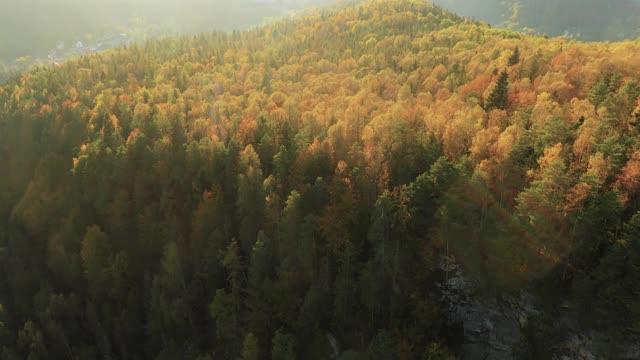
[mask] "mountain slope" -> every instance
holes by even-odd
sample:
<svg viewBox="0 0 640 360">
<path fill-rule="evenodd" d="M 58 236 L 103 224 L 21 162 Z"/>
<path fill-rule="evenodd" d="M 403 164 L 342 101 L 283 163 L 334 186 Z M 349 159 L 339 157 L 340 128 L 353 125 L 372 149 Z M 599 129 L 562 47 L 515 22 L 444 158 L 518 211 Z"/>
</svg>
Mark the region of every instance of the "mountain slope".
<svg viewBox="0 0 640 360">
<path fill-rule="evenodd" d="M 548 0 L 434 0 L 434 3 L 461 14 L 481 20 L 497 26 L 503 26 L 521 29 L 529 29 L 552 36 L 570 35 L 582 40 L 593 41 L 612 41 L 626 39 L 634 39 L 640 36 L 640 0 L 615 0 L 611 1 L 585 0 L 568 0 L 564 1 Z"/>
<path fill-rule="evenodd" d="M 189 34 L 206 31 L 226 31 L 246 29 L 263 24 L 267 18 L 286 15 L 290 11 L 297 10 L 314 5 L 329 4 L 330 0 L 268 1 L 254 0 L 238 0 L 231 2 L 212 0 L 165 0 L 161 1 L 145 0 L 112 0 L 108 1 L 88 0 L 32 0 L 28 1 L 6 0 L 0 4 L 0 61 L 10 64 L 17 58 L 27 56 L 45 58 L 50 51 L 55 49 L 58 42 L 65 42 L 69 48 L 79 41 L 91 43 L 103 37 L 126 32 L 144 30 L 153 35 Z M 140 22 L 146 23 L 146 27 L 140 28 Z M 143 34 L 129 34 L 134 36 Z"/>
<path fill-rule="evenodd" d="M 547 302 L 570 301 L 588 326 L 612 330 L 617 336 L 639 328 L 639 313 L 633 297 L 638 292 L 640 155 L 638 140 L 639 43 L 589 44 L 539 38 L 482 26 L 420 1 L 371 1 L 357 6 L 322 11 L 248 32 L 206 34 L 159 41 L 107 52 L 31 72 L 0 88 L 0 160 L 0 242 L 0 332 L 3 358 L 166 358 L 321 359 L 343 351 L 342 358 L 447 358 L 457 344 L 444 320 L 435 283 L 442 275 L 439 265 L 456 257 L 488 294 L 523 289 L 535 281 Z M 550 349 L 545 329 L 533 329 L 536 346 Z"/>
</svg>

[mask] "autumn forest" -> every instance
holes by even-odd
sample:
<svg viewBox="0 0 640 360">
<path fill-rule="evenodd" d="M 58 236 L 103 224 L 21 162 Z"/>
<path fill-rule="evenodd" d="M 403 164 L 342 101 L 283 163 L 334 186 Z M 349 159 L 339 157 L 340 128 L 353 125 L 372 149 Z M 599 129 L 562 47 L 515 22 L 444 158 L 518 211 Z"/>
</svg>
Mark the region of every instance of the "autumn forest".
<svg viewBox="0 0 640 360">
<path fill-rule="evenodd" d="M 503 359 L 553 359 L 564 345 L 556 342 L 569 332 L 558 323 L 570 323 L 572 331 L 590 333 L 595 359 L 623 359 L 640 333 L 640 41 L 585 43 L 564 38 L 546 38 L 490 27 L 419 0 L 345 2 L 247 31 L 217 32 L 144 42 L 34 69 L 0 84 L 0 359 L 184 359 L 188 360 L 395 359 L 475 359 L 462 340 L 468 331 L 448 316 L 451 278 L 464 276 L 478 302 L 503 304 L 526 293 L 538 309 L 515 319 L 521 336 Z M 488 332 L 500 333 L 500 321 L 482 321 Z"/>
</svg>

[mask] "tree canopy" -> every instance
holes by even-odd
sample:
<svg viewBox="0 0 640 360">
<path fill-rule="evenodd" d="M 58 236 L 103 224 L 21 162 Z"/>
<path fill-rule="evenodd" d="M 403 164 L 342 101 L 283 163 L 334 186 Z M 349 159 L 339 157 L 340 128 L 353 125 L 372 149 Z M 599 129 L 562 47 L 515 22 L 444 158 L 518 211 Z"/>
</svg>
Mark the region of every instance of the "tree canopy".
<svg viewBox="0 0 640 360">
<path fill-rule="evenodd" d="M 601 328 L 638 329 L 638 212 L 640 208 L 640 102 L 640 42 L 587 43 L 531 36 L 489 27 L 455 15 L 420 0 L 377 0 L 313 13 L 243 32 L 214 33 L 152 41 L 35 69 L 0 86 L 0 340 L 0 357 L 4 359 L 293 359 L 326 359 L 338 349 L 347 358 L 445 359 L 455 352 L 435 291 L 441 256 L 452 254 L 489 293 L 500 293 L 536 284 L 555 284 L 545 299 L 571 298 L 583 320 Z"/>
</svg>

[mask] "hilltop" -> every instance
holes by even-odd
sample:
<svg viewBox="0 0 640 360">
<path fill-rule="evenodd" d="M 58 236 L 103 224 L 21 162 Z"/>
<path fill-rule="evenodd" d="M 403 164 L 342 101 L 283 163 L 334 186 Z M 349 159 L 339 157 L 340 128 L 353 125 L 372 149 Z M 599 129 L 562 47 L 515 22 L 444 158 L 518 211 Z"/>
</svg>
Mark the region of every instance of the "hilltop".
<svg viewBox="0 0 640 360">
<path fill-rule="evenodd" d="M 289 11 L 300 9 L 308 6 L 326 4 L 328 0 L 271 1 L 267 0 L 237 0 L 232 2 L 191 0 L 165 0 L 161 1 L 141 0 L 114 0 L 110 1 L 90 0 L 32 0 L 27 2 L 16 0 L 5 0 L 0 6 L 2 17 L 0 24 L 0 61 L 8 63 L 17 58 L 27 56 L 44 58 L 58 42 L 66 42 L 69 46 L 79 41 L 89 43 L 101 37 L 126 32 L 133 27 L 136 32 L 133 37 L 158 37 L 162 35 L 188 34 L 206 31 L 224 31 L 241 30 L 260 25 L 267 17 L 283 16 Z"/>
<path fill-rule="evenodd" d="M 451 265 L 460 266 L 487 298 L 527 291 L 535 292 L 549 311 L 520 321 L 524 337 L 512 356 L 550 357 L 563 330 L 554 326 L 559 304 L 566 304 L 581 327 L 609 332 L 613 341 L 602 346 L 602 353 L 615 353 L 620 342 L 640 329 L 637 303 L 640 256 L 640 104 L 640 42 L 588 43 L 538 37 L 488 27 L 419 0 L 372 1 L 326 9 L 245 32 L 211 33 L 147 42 L 67 61 L 56 67 L 42 67 L 0 86 L 0 311 L 1 357 L 8 359 L 201 359 L 392 359 L 447 359 L 459 353 L 455 324 L 448 324 L 438 285 L 449 279 Z"/>
<path fill-rule="evenodd" d="M 245 0 L 236 0 L 232 2 L 213 0 L 167 0 L 157 1 L 143 0 L 111 1 L 87 0 L 31 0 L 26 2 L 18 0 L 6 0 L 0 6 L 0 84 L 13 77 L 41 65 L 60 62 L 73 57 L 116 47 L 122 47 L 132 42 L 142 43 L 148 40 L 214 31 L 238 31 L 256 27 L 279 18 L 297 14 L 305 8 L 329 3 L 334 0 L 299 0 L 295 1 Z"/>
</svg>

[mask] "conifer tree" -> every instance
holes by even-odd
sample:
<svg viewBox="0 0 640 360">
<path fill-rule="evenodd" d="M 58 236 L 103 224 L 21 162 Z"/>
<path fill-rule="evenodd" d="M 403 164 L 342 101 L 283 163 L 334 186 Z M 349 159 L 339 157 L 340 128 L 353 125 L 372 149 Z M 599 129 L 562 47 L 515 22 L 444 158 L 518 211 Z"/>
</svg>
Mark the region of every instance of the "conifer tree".
<svg viewBox="0 0 640 360">
<path fill-rule="evenodd" d="M 508 98 L 509 76 L 506 70 L 503 70 L 499 76 L 498 80 L 494 89 L 487 99 L 486 110 L 489 111 L 494 109 L 498 109 L 503 110 L 507 108 L 508 102 Z"/>
<path fill-rule="evenodd" d="M 251 333 L 246 335 L 244 340 L 242 353 L 241 360 L 259 360 L 258 343 L 257 338 Z"/>
<path fill-rule="evenodd" d="M 520 61 L 520 52 L 519 47 L 516 46 L 513 53 L 510 57 L 508 61 L 509 66 L 512 66 L 518 64 Z"/>
<path fill-rule="evenodd" d="M 283 331 L 279 330 L 275 334 L 272 340 L 272 360 L 291 360 L 295 359 L 294 343 L 292 336 L 282 332 Z"/>
</svg>

